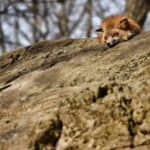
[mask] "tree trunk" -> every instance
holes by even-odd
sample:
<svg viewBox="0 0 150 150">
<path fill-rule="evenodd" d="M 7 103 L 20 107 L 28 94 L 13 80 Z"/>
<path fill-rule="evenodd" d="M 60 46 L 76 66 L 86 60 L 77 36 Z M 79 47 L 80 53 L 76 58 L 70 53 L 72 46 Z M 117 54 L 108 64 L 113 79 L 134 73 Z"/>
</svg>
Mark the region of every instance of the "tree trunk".
<svg viewBox="0 0 150 150">
<path fill-rule="evenodd" d="M 38 22 L 39 24 L 38 19 L 38 15 L 39 17 L 38 12 L 38 0 L 32 0 L 32 3 L 33 7 L 32 5 L 33 17 L 33 40 L 34 42 L 38 42 L 39 38 L 40 38 L 38 32 Z"/>
<path fill-rule="evenodd" d="M 2 26 L 2 21 L 1 20 L 2 20 L 0 15 L 0 46 L 0 47 L 2 51 L 2 53 L 5 53 L 6 52 L 5 47 L 5 41 L 3 40 L 5 40 Z"/>
<path fill-rule="evenodd" d="M 66 12 L 65 5 L 66 1 L 64 0 L 60 0 L 58 1 L 61 5 L 61 10 L 58 17 L 59 17 L 59 21 L 58 25 L 59 23 L 60 37 L 63 38 L 68 38 L 69 37 L 68 28 L 68 21 Z"/>
<path fill-rule="evenodd" d="M 127 0 L 126 7 L 126 15 L 137 22 L 142 28 L 144 24 L 149 10 L 150 10 L 150 1 L 148 0 Z"/>
<path fill-rule="evenodd" d="M 86 36 L 87 37 L 91 37 L 92 23 L 92 0 L 88 0 L 86 6 L 86 11 L 88 15 L 87 22 Z"/>
</svg>

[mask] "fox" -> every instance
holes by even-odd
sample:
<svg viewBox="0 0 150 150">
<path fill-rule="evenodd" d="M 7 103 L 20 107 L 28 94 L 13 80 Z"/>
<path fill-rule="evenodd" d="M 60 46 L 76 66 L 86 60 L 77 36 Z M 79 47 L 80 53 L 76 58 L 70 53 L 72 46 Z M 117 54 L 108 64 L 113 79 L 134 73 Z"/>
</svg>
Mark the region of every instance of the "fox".
<svg viewBox="0 0 150 150">
<path fill-rule="evenodd" d="M 141 29 L 139 25 L 133 20 L 126 16 L 116 15 L 112 15 L 114 16 L 110 16 L 104 19 L 101 24 L 99 29 L 98 29 L 95 31 L 99 33 L 98 40 L 101 44 L 104 44 L 108 46 L 108 47 L 112 47 L 116 45 L 121 42 L 129 40 L 141 32 Z"/>
</svg>

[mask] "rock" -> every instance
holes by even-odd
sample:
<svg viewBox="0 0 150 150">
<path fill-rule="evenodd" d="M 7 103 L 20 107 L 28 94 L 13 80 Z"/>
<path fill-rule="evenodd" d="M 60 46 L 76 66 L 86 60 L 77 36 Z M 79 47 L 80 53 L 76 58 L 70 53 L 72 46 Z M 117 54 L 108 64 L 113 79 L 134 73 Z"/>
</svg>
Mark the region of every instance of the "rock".
<svg viewBox="0 0 150 150">
<path fill-rule="evenodd" d="M 23 48 L 18 49 L 3 55 L 0 58 L 0 146 L 0 150 L 65 150 L 108 150 L 112 149 L 123 150 L 128 150 L 132 149 L 137 150 L 141 149 L 146 150 L 150 149 L 150 97 L 150 51 L 149 47 L 150 39 L 150 32 L 146 32 L 138 35 L 129 41 L 122 43 L 110 49 L 100 46 L 96 38 L 82 39 L 73 39 L 53 41 L 45 41 Z"/>
</svg>

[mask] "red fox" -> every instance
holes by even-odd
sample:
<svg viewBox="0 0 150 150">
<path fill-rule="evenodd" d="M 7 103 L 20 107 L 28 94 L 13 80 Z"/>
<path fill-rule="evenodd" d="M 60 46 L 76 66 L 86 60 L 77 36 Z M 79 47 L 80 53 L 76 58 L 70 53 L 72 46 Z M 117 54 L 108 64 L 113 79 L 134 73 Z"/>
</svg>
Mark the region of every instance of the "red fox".
<svg viewBox="0 0 150 150">
<path fill-rule="evenodd" d="M 99 35 L 98 39 L 101 44 L 105 44 L 109 47 L 112 47 L 119 43 L 123 41 L 126 41 L 130 39 L 141 32 L 140 26 L 134 21 L 131 19 L 125 16 L 114 15 L 116 16 L 111 16 L 106 18 L 102 23 L 99 29 L 95 30 L 99 33 Z"/>
</svg>

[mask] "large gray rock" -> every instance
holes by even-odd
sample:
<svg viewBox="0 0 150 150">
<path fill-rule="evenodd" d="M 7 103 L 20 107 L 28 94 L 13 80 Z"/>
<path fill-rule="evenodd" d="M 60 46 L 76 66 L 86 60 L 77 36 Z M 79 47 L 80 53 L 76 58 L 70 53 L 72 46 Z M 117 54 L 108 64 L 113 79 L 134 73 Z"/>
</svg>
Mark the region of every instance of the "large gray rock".
<svg viewBox="0 0 150 150">
<path fill-rule="evenodd" d="M 7 150 L 68 150 L 128 150 L 132 149 L 137 150 L 150 150 L 150 32 L 145 32 L 128 41 L 109 49 L 105 47 L 100 46 L 97 39 L 72 39 L 57 41 L 45 41 L 23 48 L 15 50 L 0 57 L 0 150 Z"/>
</svg>

